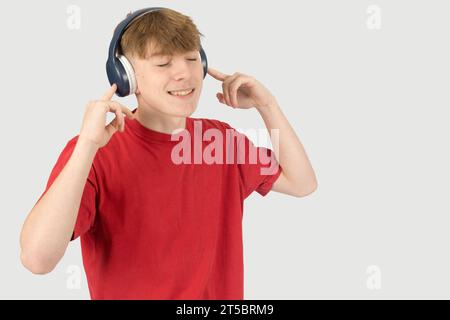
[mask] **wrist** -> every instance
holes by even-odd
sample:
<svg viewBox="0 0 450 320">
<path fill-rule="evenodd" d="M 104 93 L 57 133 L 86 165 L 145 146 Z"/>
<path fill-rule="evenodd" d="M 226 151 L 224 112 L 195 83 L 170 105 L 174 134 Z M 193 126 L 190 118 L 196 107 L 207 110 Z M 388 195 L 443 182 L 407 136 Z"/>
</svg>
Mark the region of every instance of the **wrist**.
<svg viewBox="0 0 450 320">
<path fill-rule="evenodd" d="M 77 142 L 77 146 L 78 144 L 81 148 L 86 149 L 92 152 L 96 152 L 100 147 L 99 144 L 88 138 L 83 136 L 79 135 Z"/>
<path fill-rule="evenodd" d="M 269 102 L 262 106 L 260 106 L 256 107 L 256 108 L 261 115 L 264 114 L 266 114 L 272 112 L 277 109 L 279 109 L 279 106 L 274 96 Z"/>
</svg>

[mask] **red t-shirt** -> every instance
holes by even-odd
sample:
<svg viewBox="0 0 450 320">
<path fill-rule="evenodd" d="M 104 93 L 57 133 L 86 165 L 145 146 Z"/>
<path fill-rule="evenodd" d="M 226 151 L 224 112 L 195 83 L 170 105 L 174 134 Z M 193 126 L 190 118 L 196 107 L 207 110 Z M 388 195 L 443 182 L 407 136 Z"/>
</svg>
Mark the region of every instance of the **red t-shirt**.
<svg viewBox="0 0 450 320">
<path fill-rule="evenodd" d="M 265 197 L 282 171 L 270 149 L 255 147 L 248 137 L 231 128 L 227 123 L 211 119 L 200 119 L 188 117 L 186 121 L 186 129 L 181 132 L 178 141 L 171 141 L 171 135 L 148 129 L 135 119 L 126 119 L 125 131 L 114 134 L 108 144 L 97 151 L 84 189 L 73 235 L 71 241 L 81 236 L 82 258 L 92 299 L 243 299 L 243 253 L 242 230 L 243 201 L 255 190 Z M 194 150 L 205 150 L 213 141 L 226 146 L 232 139 L 236 143 L 228 145 L 228 150 L 223 149 L 223 163 L 194 163 Z M 59 157 L 51 173 L 43 196 L 67 162 L 71 155 L 78 139 L 78 134 L 68 142 Z M 191 163 L 174 163 L 173 152 L 175 146 L 180 146 L 181 134 L 190 133 Z M 255 161 L 249 161 L 249 152 L 261 149 L 271 157 L 271 162 Z M 218 129 L 223 135 L 223 142 L 215 137 L 206 142 L 201 136 L 210 128 Z M 272 174 L 262 173 L 262 168 L 273 168 L 273 162 L 276 166 Z M 239 150 L 245 150 L 245 161 L 239 160 Z M 225 131 L 233 132 L 238 136 L 228 137 Z M 195 135 L 200 133 L 200 143 L 195 142 Z M 226 151 L 234 150 L 234 159 L 232 154 L 227 156 Z M 189 155 L 185 148 L 179 155 Z M 209 155 L 217 155 L 217 150 L 213 152 L 209 149 Z M 239 148 L 244 141 L 246 148 Z"/>
</svg>

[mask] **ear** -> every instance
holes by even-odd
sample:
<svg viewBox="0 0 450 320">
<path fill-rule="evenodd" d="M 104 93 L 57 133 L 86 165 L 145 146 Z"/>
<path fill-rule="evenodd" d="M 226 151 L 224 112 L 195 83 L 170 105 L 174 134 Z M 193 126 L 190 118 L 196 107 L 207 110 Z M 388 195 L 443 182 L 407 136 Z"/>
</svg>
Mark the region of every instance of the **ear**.
<svg viewBox="0 0 450 320">
<path fill-rule="evenodd" d="M 140 94 L 139 85 L 137 77 L 136 78 L 136 89 L 135 94 L 137 94 L 135 95 Z"/>
</svg>

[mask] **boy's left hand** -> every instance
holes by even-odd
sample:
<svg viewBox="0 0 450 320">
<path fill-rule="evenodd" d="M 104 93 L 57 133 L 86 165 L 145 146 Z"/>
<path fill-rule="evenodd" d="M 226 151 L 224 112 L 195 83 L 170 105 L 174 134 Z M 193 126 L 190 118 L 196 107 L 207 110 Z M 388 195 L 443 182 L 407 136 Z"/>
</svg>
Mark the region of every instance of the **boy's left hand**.
<svg viewBox="0 0 450 320">
<path fill-rule="evenodd" d="M 258 109 L 259 108 L 267 107 L 274 103 L 275 99 L 271 92 L 258 81 L 254 77 L 237 72 L 232 75 L 227 75 L 209 67 L 208 70 L 208 74 L 214 78 L 222 82 L 223 93 L 217 93 L 216 96 L 220 102 L 228 105 L 234 108 L 247 109 L 254 107 Z"/>
</svg>

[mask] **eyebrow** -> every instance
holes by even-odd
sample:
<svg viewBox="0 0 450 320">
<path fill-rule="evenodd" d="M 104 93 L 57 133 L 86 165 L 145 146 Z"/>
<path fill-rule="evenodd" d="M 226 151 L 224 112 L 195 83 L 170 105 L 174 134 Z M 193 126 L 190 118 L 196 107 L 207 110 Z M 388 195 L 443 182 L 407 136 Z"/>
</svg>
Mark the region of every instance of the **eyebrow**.
<svg viewBox="0 0 450 320">
<path fill-rule="evenodd" d="M 154 53 L 150 55 L 150 58 L 156 57 L 171 56 L 173 56 L 169 54 L 165 54 L 158 52 L 156 53 Z"/>
<path fill-rule="evenodd" d="M 164 57 L 173 57 L 173 54 L 167 53 L 169 54 L 164 54 L 161 52 L 154 52 L 156 53 L 152 53 L 149 57 L 149 58 Z M 185 53 L 182 54 L 185 55 L 192 53 L 190 52 L 187 52 Z"/>
</svg>

